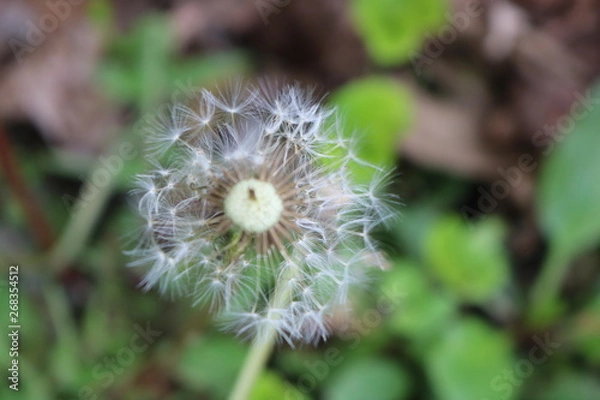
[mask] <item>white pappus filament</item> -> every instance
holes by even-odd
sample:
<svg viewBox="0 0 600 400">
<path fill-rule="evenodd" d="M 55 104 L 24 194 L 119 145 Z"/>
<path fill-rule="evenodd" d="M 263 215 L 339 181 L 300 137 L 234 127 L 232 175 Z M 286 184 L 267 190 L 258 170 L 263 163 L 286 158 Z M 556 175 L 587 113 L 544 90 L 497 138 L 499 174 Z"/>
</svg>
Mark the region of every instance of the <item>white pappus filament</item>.
<svg viewBox="0 0 600 400">
<path fill-rule="evenodd" d="M 135 260 L 130 265 L 149 265 L 143 284 L 148 288 L 157 286 L 160 290 L 192 297 L 199 303 L 207 304 L 217 315 L 223 327 L 240 335 L 259 339 L 270 330 L 291 344 L 296 341 L 311 342 L 325 338 L 330 331 L 329 319 L 336 307 L 346 303 L 349 289 L 364 280 L 365 271 L 382 260 L 371 236 L 373 228 L 395 216 L 388 199 L 382 199 L 379 193 L 390 174 L 357 158 L 353 138 L 346 137 L 332 120 L 338 118 L 335 111 L 312 101 L 310 93 L 295 86 L 288 86 L 273 95 L 268 89 L 235 85 L 226 92 L 214 94 L 205 90 L 198 93 L 193 104 L 176 104 L 152 125 L 149 142 L 153 158 L 165 155 L 167 161 L 147 174 L 138 176 L 139 212 L 145 221 L 143 238 L 131 253 Z M 376 179 L 369 185 L 354 184 L 346 166 L 355 162 L 376 170 Z"/>
</svg>

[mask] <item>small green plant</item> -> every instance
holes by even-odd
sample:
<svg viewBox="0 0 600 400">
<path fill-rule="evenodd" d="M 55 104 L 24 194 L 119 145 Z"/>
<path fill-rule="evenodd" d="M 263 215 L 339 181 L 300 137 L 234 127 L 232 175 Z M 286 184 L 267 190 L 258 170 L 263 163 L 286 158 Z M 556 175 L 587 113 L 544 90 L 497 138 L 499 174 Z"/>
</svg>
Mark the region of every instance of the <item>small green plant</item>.
<svg viewBox="0 0 600 400">
<path fill-rule="evenodd" d="M 421 49 L 426 35 L 443 24 L 445 12 L 447 8 L 446 2 L 442 0 L 352 0 L 351 5 L 351 10 L 358 30 L 363 38 L 368 51 L 375 64 L 386 66 L 397 65 L 407 61 Z"/>
</svg>

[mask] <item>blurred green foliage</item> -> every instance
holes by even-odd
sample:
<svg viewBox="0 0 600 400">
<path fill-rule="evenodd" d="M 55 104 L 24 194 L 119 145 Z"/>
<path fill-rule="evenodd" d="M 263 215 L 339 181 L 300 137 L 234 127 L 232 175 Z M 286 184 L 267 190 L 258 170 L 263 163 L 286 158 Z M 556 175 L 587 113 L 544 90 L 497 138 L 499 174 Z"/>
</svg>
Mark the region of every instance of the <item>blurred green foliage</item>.
<svg viewBox="0 0 600 400">
<path fill-rule="evenodd" d="M 197 338 L 187 344 L 182 357 L 178 365 L 178 376 L 183 383 L 199 391 L 205 391 L 213 394 L 220 398 L 225 398 L 229 391 L 243 363 L 245 354 L 245 348 L 238 340 L 232 337 L 222 337 L 216 336 L 212 337 Z"/>
<path fill-rule="evenodd" d="M 418 351 L 423 351 L 425 346 L 429 345 L 436 337 L 440 326 L 447 326 L 455 317 L 458 311 L 458 302 L 449 293 L 437 290 L 429 279 L 422 271 L 422 267 L 413 261 L 401 260 L 396 263 L 394 270 L 390 271 L 382 285 L 382 292 L 390 292 L 395 286 L 400 292 L 405 294 L 401 301 L 401 309 L 391 314 L 388 320 L 388 325 L 393 333 L 406 337 L 411 341 L 411 345 Z"/>
<path fill-rule="evenodd" d="M 579 296 L 568 317 L 560 315 L 556 294 L 570 264 L 586 250 L 597 248 L 600 236 L 599 134 L 600 110 L 593 109 L 549 152 L 541 170 L 538 195 L 539 219 L 551 247 L 532 304 L 520 300 L 528 297 L 506 251 L 507 227 L 497 216 L 467 222 L 455 214 L 465 199 L 465 182 L 420 171 L 401 180 L 407 193 L 401 219 L 385 235 L 394 256 L 389 271 L 383 271 L 373 285 L 371 294 L 356 299 L 357 312 L 349 326 L 338 326 L 337 335 L 317 348 L 290 349 L 281 345 L 254 389 L 251 399 L 389 399 L 490 400 L 494 399 L 593 400 L 600 398 L 597 372 L 600 365 L 600 297 L 597 286 Z M 129 180 L 144 164 L 141 157 L 128 163 L 116 178 L 114 198 L 99 227 L 70 270 L 58 276 L 46 271 L 44 263 L 25 253 L 14 257 L 22 262 L 20 308 L 21 331 L 20 358 L 22 384 L 18 399 L 158 399 L 225 398 L 245 357 L 247 345 L 235 338 L 217 333 L 205 312 L 184 301 L 176 303 L 135 288 L 140 272 L 125 269 L 127 238 L 137 236 L 135 219 L 124 197 Z M 101 84 L 116 103 L 133 108 L 139 118 L 151 113 L 175 91 L 186 91 L 227 77 L 246 73 L 252 67 L 248 56 L 238 51 L 178 59 L 174 54 L 164 15 L 143 17 L 127 35 L 113 37 L 97 73 Z M 344 133 L 366 132 L 356 152 L 373 164 L 392 168 L 398 161 L 397 150 L 410 126 L 414 104 L 407 90 L 392 78 L 374 74 L 346 84 L 333 93 L 330 101 L 345 115 Z M 386 66 L 402 63 L 421 47 L 424 35 L 442 24 L 446 6 L 442 0 L 353 0 L 351 9 L 375 64 Z M 42 164 L 24 164 L 24 174 L 33 186 L 42 186 L 47 172 L 66 180 L 76 179 L 91 163 L 68 169 L 60 166 L 74 163 L 54 161 L 48 155 Z M 562 346 L 534 367 L 530 375 L 519 375 L 519 366 L 529 362 L 533 336 L 548 334 Z M 110 2 L 93 1 L 92 20 L 108 32 L 113 29 Z M 17 204 L 9 197 L 0 213 L 5 224 L 21 228 L 26 222 Z M 59 195 L 44 203 L 52 216 L 64 225 L 69 216 Z M 359 182 L 369 182 L 374 170 L 353 164 L 353 174 Z M 18 398 L 4 385 L 0 385 L 0 399 Z M 534 306 L 532 321 L 544 321 L 543 325 L 529 324 L 520 317 L 531 314 Z M 0 334 L 0 348 L 9 348 L 9 336 Z M 2 350 L 0 365 L 9 365 L 10 357 Z M 0 313 L 1 326 L 8 326 L 7 312 Z M 134 135 L 134 125 L 125 127 L 125 135 Z M 8 285 L 1 281 L 3 297 Z M 518 375 L 512 381 L 505 372 Z M 597 87 L 592 96 L 600 97 Z"/>
<path fill-rule="evenodd" d="M 233 76 L 240 76 L 246 73 L 249 67 L 248 57 L 240 51 L 213 54 L 209 57 L 198 56 L 179 59 L 175 58 L 170 29 L 165 16 L 149 14 L 141 18 L 128 35 L 116 37 L 111 44 L 106 60 L 99 65 L 99 79 L 105 91 L 120 103 L 139 105 L 143 111 L 150 111 L 165 93 L 184 95 L 199 87 Z"/>
<path fill-rule="evenodd" d="M 596 107 L 582 116 L 567 116 L 568 121 L 573 124 L 573 128 L 551 139 L 554 143 L 547 150 L 549 158 L 541 171 L 538 196 L 539 212 L 539 220 L 550 240 L 551 252 L 554 256 L 568 259 L 597 244 L 600 239 L 600 218 L 589 218 L 600 214 L 600 187 L 598 174 L 600 173 L 600 158 L 597 153 L 600 146 L 600 135 L 596 134 L 600 123 L 600 111 Z M 600 85 L 596 85 L 589 95 L 592 99 L 600 99 Z"/>
<path fill-rule="evenodd" d="M 426 34 L 432 33 L 444 23 L 444 14 L 447 9 L 447 3 L 443 0 L 351 0 L 351 10 L 358 29 L 362 35 L 366 46 L 371 56 L 376 63 L 383 66 L 396 65 L 407 61 L 419 51 L 424 41 Z"/>
<path fill-rule="evenodd" d="M 548 385 L 539 388 L 538 392 L 533 392 L 530 398 L 533 400 L 564 400 L 568 399 L 589 400 L 593 400 L 597 399 L 600 392 L 600 382 L 596 376 L 590 376 L 578 374 L 568 371 L 564 371 L 561 375 L 553 377 Z"/>
<path fill-rule="evenodd" d="M 333 93 L 329 102 L 338 109 L 341 115 L 339 122 L 346 137 L 354 137 L 359 134 L 359 145 L 354 150 L 357 156 L 374 166 L 391 168 L 397 160 L 397 149 L 403 136 L 410 124 L 413 109 L 410 94 L 399 83 L 390 78 L 372 76 L 349 83 Z M 355 163 L 350 164 L 351 174 L 357 182 L 368 183 L 374 178 L 375 170 L 367 165 Z"/>
<path fill-rule="evenodd" d="M 549 157 L 548 161 L 541 170 L 537 200 L 539 213 L 539 221 L 549 240 L 549 250 L 542 275 L 532 294 L 532 305 L 530 311 L 530 318 L 534 323 L 543 324 L 551 323 L 564 309 L 557 298 L 559 287 L 567 272 L 570 264 L 577 255 L 597 245 L 600 238 L 600 187 L 598 176 L 600 172 L 600 158 L 598 154 L 600 138 L 596 131 L 600 125 L 600 110 L 596 108 L 589 109 L 587 105 L 579 104 L 584 107 L 584 114 L 566 116 L 566 122 L 573 127 L 560 133 L 547 143 L 544 151 Z M 600 84 L 596 84 L 587 95 L 592 99 L 598 99 L 600 95 Z"/>
<path fill-rule="evenodd" d="M 432 227 L 432 231 L 426 243 L 426 255 L 433 275 L 442 282 L 457 296 L 462 300 L 476 304 L 486 302 L 500 290 L 507 283 L 509 272 L 508 260 L 504 248 L 504 231 L 501 221 L 490 218 L 469 226 L 459 217 L 448 215 L 442 218 Z"/>
<path fill-rule="evenodd" d="M 510 399 L 515 398 L 516 390 L 510 391 L 511 395 L 494 390 L 495 380 L 504 371 L 512 369 L 515 363 L 510 340 L 503 334 L 493 329 L 488 325 L 473 318 L 456 321 L 433 346 L 425 357 L 425 361 L 433 388 L 439 398 L 450 400 L 475 399 Z"/>
<path fill-rule="evenodd" d="M 360 400 L 364 399 L 381 400 L 397 400 L 407 398 L 410 388 L 410 380 L 407 373 L 395 363 L 380 357 L 371 357 L 357 358 L 345 364 L 337 371 L 332 376 L 324 390 L 326 398 L 332 400 Z"/>
</svg>

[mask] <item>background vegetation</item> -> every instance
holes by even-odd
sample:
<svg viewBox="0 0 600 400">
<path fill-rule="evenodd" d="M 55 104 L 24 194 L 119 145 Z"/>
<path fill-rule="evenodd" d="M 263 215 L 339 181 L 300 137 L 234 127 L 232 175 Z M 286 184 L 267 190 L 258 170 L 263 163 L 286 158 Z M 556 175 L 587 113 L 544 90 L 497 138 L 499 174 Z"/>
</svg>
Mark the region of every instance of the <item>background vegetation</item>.
<svg viewBox="0 0 600 400">
<path fill-rule="evenodd" d="M 403 201 L 399 222 L 379 237 L 390 259 L 388 270 L 354 301 L 357 313 L 334 320 L 336 335 L 314 348 L 279 346 L 254 391 L 252 399 L 489 400 L 496 399 L 591 400 L 600 398 L 600 152 L 600 87 L 593 84 L 600 71 L 600 11 L 592 2 L 584 1 L 338 0 L 328 2 L 291 0 L 205 1 L 27 1 L 5 1 L 0 7 L 1 60 L 0 95 L 0 262 L 3 270 L 0 351 L 3 381 L 1 399 L 219 399 L 227 396 L 245 357 L 247 344 L 217 331 L 208 312 L 182 300 L 174 301 L 137 288 L 144 270 L 126 268 L 125 250 L 134 243 L 139 228 L 129 191 L 133 176 L 147 168 L 143 139 L 147 121 L 172 100 L 187 101 L 193 89 L 215 87 L 232 78 L 298 81 L 313 87 L 347 117 L 343 130 L 362 132 L 361 155 L 373 163 L 397 167 L 398 177 L 391 189 Z M 9 372 L 8 265 L 19 264 L 20 391 L 8 389 Z M 372 177 L 355 165 L 355 178 L 366 183 Z"/>
</svg>

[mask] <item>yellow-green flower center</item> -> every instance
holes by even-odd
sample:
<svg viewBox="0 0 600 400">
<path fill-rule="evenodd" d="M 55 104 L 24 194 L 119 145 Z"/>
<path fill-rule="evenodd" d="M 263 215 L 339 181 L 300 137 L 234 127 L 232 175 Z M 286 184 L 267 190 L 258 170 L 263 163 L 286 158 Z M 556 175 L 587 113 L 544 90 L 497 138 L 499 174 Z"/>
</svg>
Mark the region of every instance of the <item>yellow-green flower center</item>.
<svg viewBox="0 0 600 400">
<path fill-rule="evenodd" d="M 247 179 L 239 182 L 232 187 L 229 192 L 224 201 L 225 214 L 229 217 L 232 222 L 243 230 L 252 233 L 259 233 L 266 232 L 279 221 L 283 208 L 283 202 L 280 197 L 275 188 L 271 183 L 255 179 Z"/>
</svg>

